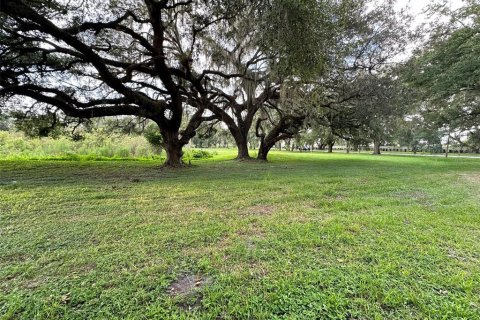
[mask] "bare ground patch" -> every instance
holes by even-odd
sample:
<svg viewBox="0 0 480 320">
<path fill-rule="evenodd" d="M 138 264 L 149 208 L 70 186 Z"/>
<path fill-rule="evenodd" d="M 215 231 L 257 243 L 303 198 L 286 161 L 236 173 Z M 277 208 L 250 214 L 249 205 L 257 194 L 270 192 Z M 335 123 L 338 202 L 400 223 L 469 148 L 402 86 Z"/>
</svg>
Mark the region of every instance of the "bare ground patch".
<svg viewBox="0 0 480 320">
<path fill-rule="evenodd" d="M 276 208 L 275 206 L 267 205 L 256 205 L 248 207 L 247 207 L 244 212 L 245 214 L 262 215 L 269 215 L 275 212 Z"/>
<path fill-rule="evenodd" d="M 212 282 L 212 278 L 203 275 L 185 274 L 173 281 L 167 290 L 167 293 L 171 296 L 180 299 L 178 305 L 181 309 L 186 310 L 192 310 L 200 307 L 203 297 L 202 293 L 200 292 L 202 288 L 206 286 Z"/>
<path fill-rule="evenodd" d="M 460 181 L 465 181 L 469 183 L 476 184 L 480 184 L 480 173 L 470 173 L 468 174 L 460 174 L 459 177 Z"/>
<path fill-rule="evenodd" d="M 187 295 L 192 294 L 199 288 L 203 287 L 209 279 L 198 275 L 187 274 L 181 276 L 174 281 L 173 281 L 168 290 L 170 295 Z"/>
<path fill-rule="evenodd" d="M 414 203 L 420 204 L 426 207 L 432 208 L 436 206 L 437 202 L 437 200 L 429 194 L 426 192 L 422 190 L 415 189 L 413 190 L 404 190 L 398 191 L 391 193 L 394 198 L 410 201 Z"/>
<path fill-rule="evenodd" d="M 37 279 L 31 279 L 33 280 L 29 280 L 24 283 L 24 288 L 29 290 L 33 290 L 41 286 L 43 282 Z"/>
<path fill-rule="evenodd" d="M 423 200 L 428 198 L 428 195 L 424 192 L 420 190 L 406 190 L 404 191 L 398 191 L 393 193 L 394 196 L 398 198 L 416 200 Z"/>
<path fill-rule="evenodd" d="M 260 226 L 255 223 L 253 223 L 248 226 L 248 228 L 238 230 L 236 234 L 243 240 L 248 250 L 253 250 L 255 249 L 257 245 L 257 241 L 264 239 L 266 236 L 265 230 Z"/>
<path fill-rule="evenodd" d="M 248 238 L 253 237 L 262 238 L 265 236 L 265 232 L 263 228 L 257 224 L 253 223 L 248 226 L 249 227 L 243 228 L 237 231 L 237 235 L 243 238 Z"/>
<path fill-rule="evenodd" d="M 467 192 L 472 196 L 477 199 L 480 199 L 480 192 L 478 192 L 478 191 L 480 187 L 480 173 L 474 172 L 470 172 L 472 173 L 467 173 L 459 174 L 457 177 L 457 184 L 459 184 L 463 187 L 468 187 Z"/>
</svg>

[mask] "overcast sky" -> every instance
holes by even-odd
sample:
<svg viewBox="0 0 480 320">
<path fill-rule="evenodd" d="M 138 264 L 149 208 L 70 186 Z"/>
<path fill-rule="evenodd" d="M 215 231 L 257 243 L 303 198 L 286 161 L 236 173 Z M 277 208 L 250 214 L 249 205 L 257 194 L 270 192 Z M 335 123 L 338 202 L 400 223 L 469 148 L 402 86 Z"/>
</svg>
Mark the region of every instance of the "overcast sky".
<svg viewBox="0 0 480 320">
<path fill-rule="evenodd" d="M 426 20 L 426 16 L 422 14 L 423 9 L 433 1 L 427 0 L 397 0 L 397 5 L 396 5 L 398 9 L 408 7 L 410 8 L 410 12 L 416 17 L 416 24 L 420 24 Z M 447 0 L 452 9 L 456 9 L 462 6 L 463 2 L 462 0 Z"/>
<path fill-rule="evenodd" d="M 413 13 L 420 13 L 425 6 L 432 1 L 426 0 L 397 0 L 399 6 L 402 7 L 408 6 L 411 7 Z M 462 5 L 462 0 L 449 0 L 448 2 L 452 5 L 452 9 L 457 8 Z"/>
<path fill-rule="evenodd" d="M 442 0 L 397 0 L 396 5 L 397 10 L 408 8 L 410 13 L 415 17 L 412 28 L 416 28 L 423 23 L 427 23 L 429 19 L 423 12 L 427 5 L 433 2 L 438 2 Z M 397 62 L 402 61 L 409 58 L 413 50 L 418 44 L 413 43 L 407 47 L 406 52 L 400 55 L 395 59 Z M 457 9 L 463 5 L 463 0 L 448 0 L 450 7 L 453 10 Z"/>
</svg>

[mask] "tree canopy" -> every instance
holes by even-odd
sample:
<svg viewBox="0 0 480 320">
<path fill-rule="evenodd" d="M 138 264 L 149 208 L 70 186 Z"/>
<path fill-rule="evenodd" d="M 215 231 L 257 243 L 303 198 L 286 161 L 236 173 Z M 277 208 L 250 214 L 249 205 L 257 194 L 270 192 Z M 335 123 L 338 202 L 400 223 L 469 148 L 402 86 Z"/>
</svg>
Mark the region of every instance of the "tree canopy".
<svg viewBox="0 0 480 320">
<path fill-rule="evenodd" d="M 166 166 L 182 166 L 182 148 L 200 132 L 204 137 L 213 132 L 230 133 L 238 149 L 238 158 L 248 158 L 252 139 L 259 142 L 258 158 L 265 159 L 269 151 L 277 142 L 295 137 L 300 131 L 321 133 L 331 148 L 336 139 L 351 141 L 373 140 L 377 147 L 396 136 L 394 132 L 409 113 L 425 121 L 435 122 L 440 129 L 444 126 L 475 132 L 478 128 L 480 51 L 478 5 L 473 1 L 449 15 L 451 24 L 437 23 L 428 41 L 399 72 L 399 56 L 411 42 L 410 17 L 395 9 L 395 1 L 345 0 L 240 0 L 234 1 L 206 0 L 112 0 L 108 1 L 84 0 L 81 4 L 60 0 L 0 0 L 0 97 L 3 111 L 9 108 L 34 114 L 32 123 L 59 122 L 66 117 L 84 119 L 114 116 L 131 116 L 149 119 L 159 127 L 158 140 L 167 154 Z"/>
<path fill-rule="evenodd" d="M 413 57 L 405 67 L 404 76 L 410 87 L 416 91 L 417 97 L 418 112 L 423 115 L 424 121 L 433 123 L 448 136 L 453 132 L 470 132 L 474 135 L 479 129 L 480 117 L 480 6 L 476 1 L 467 1 L 465 6 L 453 12 L 445 12 L 445 7 L 438 7 L 431 9 L 441 16 L 447 14 L 448 23 L 441 19 L 432 26 L 432 34 L 423 47 L 415 52 Z"/>
<path fill-rule="evenodd" d="M 43 2 L 31 0 L 15 1 L 1 0 L 1 43 L 0 54 L 2 59 L 0 97 L 22 96 L 30 98 L 24 101 L 60 109 L 68 116 L 84 118 L 124 115 L 146 117 L 158 123 L 168 156 L 167 165 L 177 166 L 181 163 L 181 149 L 195 134 L 200 124 L 216 117 L 207 111 L 218 102 L 220 90 L 225 91 L 228 79 L 241 79 L 245 83 L 251 80 L 248 64 L 259 64 L 251 48 L 244 54 L 248 57 L 247 68 L 229 68 L 225 65 L 213 65 L 208 62 L 209 56 L 218 44 L 228 51 L 234 51 L 239 36 L 251 37 L 252 44 L 260 48 L 269 48 L 262 51 L 277 64 L 300 71 L 315 70 L 322 60 L 317 41 L 309 41 L 309 48 L 297 46 L 302 34 L 311 34 L 313 38 L 320 35 L 321 26 L 316 23 L 320 10 L 316 1 L 153 1 L 84 1 L 79 5 L 64 1 Z M 268 17 L 268 25 L 279 30 L 276 38 L 268 38 L 269 32 L 257 32 L 267 23 L 263 17 Z M 284 18 L 291 22 L 285 29 Z M 183 115 L 190 112 L 188 119 Z M 273 19 L 281 14 L 281 19 Z"/>
</svg>

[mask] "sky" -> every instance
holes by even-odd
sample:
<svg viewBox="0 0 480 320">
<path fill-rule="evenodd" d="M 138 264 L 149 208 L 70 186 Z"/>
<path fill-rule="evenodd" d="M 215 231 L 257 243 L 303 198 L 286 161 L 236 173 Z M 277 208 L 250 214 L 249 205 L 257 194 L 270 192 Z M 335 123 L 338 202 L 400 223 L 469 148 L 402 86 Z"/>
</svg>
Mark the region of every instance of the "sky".
<svg viewBox="0 0 480 320">
<path fill-rule="evenodd" d="M 408 11 L 414 18 L 412 25 L 412 30 L 418 27 L 424 23 L 428 23 L 429 17 L 423 13 L 424 9 L 431 3 L 437 3 L 443 0 L 397 0 L 395 6 L 397 10 L 408 8 Z M 412 43 L 407 46 L 407 50 L 402 54 L 396 57 L 395 61 L 399 62 L 404 61 L 410 57 L 415 47 L 418 46 L 418 43 Z M 463 5 L 463 0 L 446 0 L 446 1 L 452 10 L 457 9 Z"/>
<path fill-rule="evenodd" d="M 420 13 L 425 6 L 432 1 L 426 0 L 397 0 L 397 2 L 400 7 L 404 7 L 408 5 L 410 7 L 411 7 L 413 13 Z M 451 4 L 452 8 L 457 8 L 462 5 L 462 0 L 449 0 L 448 2 Z"/>
<path fill-rule="evenodd" d="M 415 16 L 415 24 L 419 25 L 429 19 L 425 16 L 422 12 L 428 4 L 432 2 L 431 0 L 398 0 L 396 5 L 397 9 L 409 7 L 409 12 Z M 452 9 L 456 9 L 462 6 L 463 2 L 462 0 L 447 0 Z"/>
</svg>

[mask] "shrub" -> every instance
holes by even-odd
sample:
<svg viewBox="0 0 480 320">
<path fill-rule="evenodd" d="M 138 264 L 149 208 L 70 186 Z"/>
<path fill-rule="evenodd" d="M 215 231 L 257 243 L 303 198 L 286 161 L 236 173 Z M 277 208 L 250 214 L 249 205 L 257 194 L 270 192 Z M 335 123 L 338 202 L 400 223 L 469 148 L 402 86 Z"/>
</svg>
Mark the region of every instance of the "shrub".
<svg viewBox="0 0 480 320">
<path fill-rule="evenodd" d="M 163 140 L 158 127 L 155 124 L 151 123 L 146 127 L 144 132 L 144 136 L 148 142 L 152 147 L 155 151 L 156 150 L 160 155 L 162 151 Z"/>
<path fill-rule="evenodd" d="M 131 158 L 159 158 L 159 153 L 147 141 L 143 136 L 116 134 L 107 133 L 102 131 L 95 131 L 97 132 L 84 134 L 81 140 L 73 140 L 67 137 L 63 136 L 56 139 L 50 137 L 42 138 L 30 138 L 19 132 L 0 132 L 0 158 L 23 158 L 34 159 L 47 158 L 70 159 L 74 160 L 81 159 Z"/>
<path fill-rule="evenodd" d="M 184 159 L 188 161 L 191 160 L 198 160 L 212 158 L 214 155 L 214 153 L 205 150 L 191 149 L 189 150 L 185 150 L 184 155 Z"/>
</svg>

